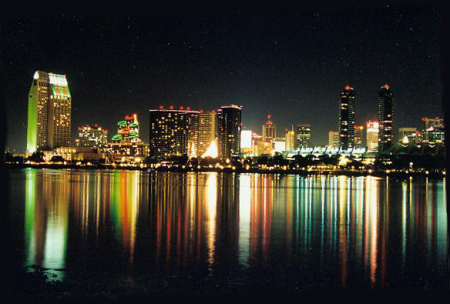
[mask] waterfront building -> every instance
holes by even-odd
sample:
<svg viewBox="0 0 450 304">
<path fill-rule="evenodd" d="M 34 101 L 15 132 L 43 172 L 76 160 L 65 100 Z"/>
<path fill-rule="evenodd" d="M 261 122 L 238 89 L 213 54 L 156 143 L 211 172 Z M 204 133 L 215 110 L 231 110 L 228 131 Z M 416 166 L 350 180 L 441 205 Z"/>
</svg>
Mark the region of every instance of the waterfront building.
<svg viewBox="0 0 450 304">
<path fill-rule="evenodd" d="M 263 141 L 271 142 L 275 139 L 276 135 L 276 127 L 271 120 L 271 114 L 269 114 L 267 115 L 268 121 L 263 125 L 262 129 L 262 133 Z"/>
<path fill-rule="evenodd" d="M 242 130 L 241 133 L 241 141 L 240 146 L 242 155 L 243 154 L 252 154 L 253 152 L 253 132 L 250 130 Z"/>
<path fill-rule="evenodd" d="M 392 146 L 394 138 L 394 132 L 395 106 L 395 99 L 393 93 L 390 89 L 389 85 L 385 84 L 379 91 L 378 115 L 379 127 L 378 141 L 379 143 L 378 150 L 383 151 L 388 149 Z"/>
<path fill-rule="evenodd" d="M 99 148 L 107 145 L 107 139 L 108 131 L 100 126 L 96 124 L 92 126 L 86 125 L 78 128 L 78 137 L 75 141 L 77 147 L 84 147 Z"/>
<path fill-rule="evenodd" d="M 376 121 L 368 121 L 366 124 L 366 145 L 368 150 L 371 151 L 377 151 L 378 149 L 379 126 L 379 123 Z"/>
<path fill-rule="evenodd" d="M 364 127 L 362 126 L 354 126 L 354 147 L 359 149 L 363 147 L 363 139 Z"/>
<path fill-rule="evenodd" d="M 417 129 L 413 127 L 401 127 L 403 128 L 399 128 L 399 136 L 398 140 L 402 142 L 407 138 L 408 142 L 412 142 L 416 143 Z"/>
<path fill-rule="evenodd" d="M 281 153 L 286 151 L 286 141 L 285 137 L 276 137 L 273 142 L 273 152 L 277 152 Z"/>
<path fill-rule="evenodd" d="M 292 151 L 296 149 L 295 142 L 295 132 L 292 130 L 290 130 L 286 129 L 285 141 L 286 145 L 286 150 L 288 151 Z"/>
<path fill-rule="evenodd" d="M 231 104 L 232 105 L 222 106 L 218 111 L 218 128 L 219 150 L 219 157 L 222 159 L 229 159 L 233 156 L 237 156 L 240 152 L 241 119 L 242 111 L 242 106 L 235 105 Z"/>
<path fill-rule="evenodd" d="M 141 142 L 139 135 L 139 123 L 137 118 L 137 114 L 132 114 L 134 115 L 129 115 L 125 116 L 125 120 L 122 120 L 117 123 L 117 134 L 112 137 L 113 142 L 127 143 L 134 142 Z"/>
<path fill-rule="evenodd" d="M 330 130 L 328 134 L 329 134 L 329 141 L 328 146 L 332 148 L 339 148 L 340 146 L 340 142 L 339 131 L 336 131 Z"/>
<path fill-rule="evenodd" d="M 425 117 L 423 118 L 422 119 L 422 126 L 423 140 L 425 143 L 429 143 L 433 144 L 438 143 L 443 143 L 445 142 L 445 138 L 444 119 L 439 117 L 433 118 L 429 118 Z"/>
<path fill-rule="evenodd" d="M 296 149 L 309 147 L 311 147 L 311 128 L 310 124 L 297 124 L 295 127 L 295 141 Z"/>
<path fill-rule="evenodd" d="M 190 156 L 193 154 L 197 155 L 198 139 L 198 130 L 199 116 L 200 112 L 192 110 L 188 107 L 185 110 L 182 106 L 177 111 L 172 105 L 167 110 L 162 106 L 158 109 L 153 109 L 149 110 L 150 124 L 149 140 L 151 156 L 157 159 L 162 159 L 174 156 L 181 156 L 185 155 Z"/>
<path fill-rule="evenodd" d="M 354 135 L 355 113 L 355 96 L 354 89 L 347 84 L 344 91 L 340 94 L 339 111 L 339 129 L 340 145 L 344 151 L 352 148 L 354 143 Z"/>
<path fill-rule="evenodd" d="M 198 153 L 197 151 L 198 156 L 202 156 L 207 150 L 216 137 L 216 111 L 206 111 L 200 110 L 198 122 Z"/>
<path fill-rule="evenodd" d="M 30 154 L 38 150 L 49 150 L 64 146 L 70 146 L 71 130 L 71 95 L 68 87 L 68 83 L 65 75 L 44 72 L 37 70 L 34 75 L 28 98 L 28 114 L 27 137 L 27 153 Z"/>
<path fill-rule="evenodd" d="M 105 152 L 98 148 L 88 147 L 59 147 L 52 150 L 47 150 L 43 151 L 43 157 L 45 162 L 51 162 L 53 157 L 57 156 L 61 157 L 64 161 L 68 162 L 81 161 L 97 161 L 106 159 L 107 157 Z"/>
</svg>

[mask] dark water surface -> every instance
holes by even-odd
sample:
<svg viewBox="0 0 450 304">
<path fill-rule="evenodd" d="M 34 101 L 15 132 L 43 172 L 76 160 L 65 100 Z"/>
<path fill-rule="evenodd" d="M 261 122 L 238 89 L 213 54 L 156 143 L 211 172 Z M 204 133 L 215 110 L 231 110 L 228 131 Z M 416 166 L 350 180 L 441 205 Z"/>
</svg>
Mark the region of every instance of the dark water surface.
<svg viewBox="0 0 450 304">
<path fill-rule="evenodd" d="M 197 173 L 150 173 L 135 171 L 102 171 L 10 169 L 10 218 L 16 272 L 34 271 L 31 265 L 42 267 L 50 280 L 60 281 L 69 286 L 82 286 L 94 294 L 96 289 L 125 290 L 129 293 L 149 293 L 165 291 L 198 292 L 230 292 L 248 290 L 307 290 L 313 288 L 437 288 L 448 287 L 447 251 L 448 247 L 445 180 L 378 178 L 374 177 L 318 176 L 304 177 L 289 175 Z"/>
</svg>

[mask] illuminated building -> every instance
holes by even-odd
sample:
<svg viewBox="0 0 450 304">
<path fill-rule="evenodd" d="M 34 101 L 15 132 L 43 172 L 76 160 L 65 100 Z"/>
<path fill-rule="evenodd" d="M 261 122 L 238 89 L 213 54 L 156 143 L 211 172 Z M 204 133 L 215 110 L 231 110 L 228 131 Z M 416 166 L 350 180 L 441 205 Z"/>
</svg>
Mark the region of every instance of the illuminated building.
<svg viewBox="0 0 450 304">
<path fill-rule="evenodd" d="M 311 147 L 311 129 L 310 124 L 297 124 L 295 128 L 295 144 L 297 149 L 301 147 L 305 148 L 306 147 Z"/>
<path fill-rule="evenodd" d="M 296 149 L 295 142 L 295 132 L 291 130 L 290 132 L 287 128 L 286 130 L 285 140 L 286 146 L 286 150 L 288 151 L 292 151 Z"/>
<path fill-rule="evenodd" d="M 106 159 L 106 153 L 100 149 L 91 147 L 60 147 L 53 150 L 43 151 L 44 155 L 44 161 L 51 161 L 52 157 L 56 156 L 60 156 L 66 161 L 92 161 L 97 160 Z"/>
<path fill-rule="evenodd" d="M 273 152 L 278 152 L 280 153 L 286 151 L 286 141 L 284 137 L 276 137 L 273 142 L 274 144 L 273 148 Z"/>
<path fill-rule="evenodd" d="M 354 126 L 354 147 L 357 148 L 362 148 L 363 146 L 363 135 L 364 127 L 362 126 Z"/>
<path fill-rule="evenodd" d="M 394 132 L 393 128 L 394 124 L 395 106 L 395 101 L 393 93 L 390 89 L 388 84 L 383 85 L 379 92 L 378 116 L 379 126 L 379 143 L 378 150 L 383 151 L 390 148 L 392 146 L 394 138 Z"/>
<path fill-rule="evenodd" d="M 344 90 L 341 94 L 340 98 L 339 111 L 339 129 L 340 145 L 343 150 L 347 150 L 353 148 L 354 138 L 354 132 L 355 110 L 355 96 L 354 89 L 348 85 L 347 85 Z"/>
<path fill-rule="evenodd" d="M 198 155 L 203 155 L 211 144 L 216 138 L 216 111 L 204 112 L 201 110 L 199 114 L 198 125 Z"/>
<path fill-rule="evenodd" d="M 371 151 L 377 151 L 378 149 L 379 126 L 379 123 L 376 121 L 368 121 L 366 124 L 366 145 L 368 150 Z"/>
<path fill-rule="evenodd" d="M 242 130 L 241 133 L 241 141 L 240 145 L 241 151 L 243 154 L 252 154 L 252 150 L 253 146 L 252 139 L 253 132 L 250 130 Z"/>
<path fill-rule="evenodd" d="M 27 144 L 27 152 L 32 153 L 38 150 L 49 150 L 60 147 L 70 145 L 71 131 L 71 96 L 65 74 L 61 75 L 39 71 L 35 71 L 34 78 L 29 92 L 28 113 Z"/>
<path fill-rule="evenodd" d="M 268 121 L 263 125 L 262 129 L 262 133 L 263 141 L 271 142 L 275 139 L 276 135 L 276 127 L 271 120 L 271 114 L 269 114 L 267 115 Z"/>
<path fill-rule="evenodd" d="M 409 139 L 408 140 L 408 142 L 412 142 L 417 143 L 417 129 L 413 127 L 401 127 L 403 128 L 399 128 L 399 141 L 404 141 L 405 138 Z"/>
<path fill-rule="evenodd" d="M 340 142 L 339 131 L 335 131 L 331 130 L 329 132 L 329 141 L 328 146 L 334 148 L 339 148 L 340 146 Z"/>
<path fill-rule="evenodd" d="M 162 106 L 158 109 L 149 109 L 150 125 L 149 139 L 151 156 L 153 156 L 157 159 L 162 159 L 174 156 L 181 156 L 185 155 L 190 156 L 191 152 L 195 150 L 198 145 L 199 116 L 200 112 L 191 110 L 188 106 L 185 110 L 182 106 L 178 111 L 171 106 L 167 110 Z"/>
<path fill-rule="evenodd" d="M 442 143 L 445 141 L 445 137 L 444 120 L 445 119 L 437 117 L 435 118 L 430 118 L 424 117 L 423 119 L 422 117 L 423 131 L 422 129 L 423 135 L 423 141 L 426 143 Z"/>
<path fill-rule="evenodd" d="M 118 131 L 117 129 L 117 134 L 112 137 L 112 141 L 115 142 L 127 143 L 132 142 L 139 142 L 141 141 L 139 137 L 139 124 L 136 113 L 132 115 L 129 115 L 125 116 L 125 120 L 120 121 L 117 123 Z"/>
<path fill-rule="evenodd" d="M 270 155 L 272 152 L 274 148 L 274 144 L 273 142 L 263 141 L 258 141 L 257 144 L 255 151 L 256 153 L 254 154 L 259 155 Z"/>
<path fill-rule="evenodd" d="M 100 126 L 96 125 L 91 126 L 87 125 L 78 128 L 78 133 L 79 137 L 76 139 L 76 143 L 77 147 L 86 147 L 99 148 L 107 145 L 107 137 L 108 131 Z"/>
<path fill-rule="evenodd" d="M 222 159 L 228 159 L 235 155 L 239 155 L 240 151 L 241 120 L 242 106 L 232 105 L 222 106 L 218 111 L 218 121 L 219 157 Z"/>
</svg>

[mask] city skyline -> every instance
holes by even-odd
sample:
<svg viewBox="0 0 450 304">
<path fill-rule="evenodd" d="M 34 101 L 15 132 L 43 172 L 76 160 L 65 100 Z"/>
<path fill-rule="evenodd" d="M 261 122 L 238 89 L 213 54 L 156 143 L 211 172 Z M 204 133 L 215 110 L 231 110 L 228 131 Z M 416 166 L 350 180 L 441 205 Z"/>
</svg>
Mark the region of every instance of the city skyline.
<svg viewBox="0 0 450 304">
<path fill-rule="evenodd" d="M 5 97 L 7 114 L 7 149 L 25 151 L 26 140 L 23 135 L 26 131 L 27 103 L 26 92 L 29 88 L 29 81 L 36 69 L 67 75 L 73 99 L 71 144 L 76 137 L 78 127 L 88 124 L 99 124 L 112 131 L 118 119 L 127 113 L 135 113 L 144 118 L 141 122 L 142 138 L 148 138 L 148 122 L 146 118 L 148 109 L 172 105 L 176 108 L 189 106 L 194 109 L 209 111 L 231 103 L 242 105 L 243 130 L 260 130 L 268 113 L 272 114 L 274 122 L 280 131 L 300 123 L 310 124 L 312 145 L 325 145 L 328 141 L 328 130 L 336 130 L 338 122 L 336 97 L 346 85 L 351 85 L 357 93 L 355 105 L 355 125 L 363 125 L 367 121 L 377 119 L 378 87 L 387 82 L 394 90 L 399 111 L 396 127 L 420 127 L 420 118 L 442 116 L 440 67 L 439 22 L 437 10 L 430 8 L 378 7 L 374 8 L 346 8 L 335 13 L 309 12 L 224 12 L 177 15 L 177 25 L 171 25 L 171 16 L 157 13 L 143 17 L 115 18 L 111 19 L 71 17 L 12 20 L 4 21 L 6 47 L 4 51 L 4 72 L 10 81 L 5 82 Z M 37 41 L 38 34 L 47 33 L 51 42 L 57 38 L 49 29 L 63 24 L 66 34 L 72 38 L 57 44 Z M 393 33 L 381 38 L 377 33 L 387 29 Z M 380 39 L 378 44 L 371 41 L 372 34 Z M 116 65 L 104 65 L 113 59 Z M 84 47 L 71 49 L 76 43 Z M 111 115 L 102 114 L 108 109 Z"/>
</svg>

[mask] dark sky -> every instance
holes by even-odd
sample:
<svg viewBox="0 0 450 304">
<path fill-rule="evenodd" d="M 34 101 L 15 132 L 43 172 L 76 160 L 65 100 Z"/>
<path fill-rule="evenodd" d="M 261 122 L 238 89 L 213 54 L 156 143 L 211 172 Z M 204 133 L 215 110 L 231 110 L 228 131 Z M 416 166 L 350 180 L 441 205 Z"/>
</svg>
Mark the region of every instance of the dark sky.
<svg viewBox="0 0 450 304">
<path fill-rule="evenodd" d="M 116 123 L 127 114 L 137 113 L 141 124 L 141 138 L 148 143 L 148 109 L 161 105 L 188 106 L 194 109 L 215 109 L 225 104 L 234 103 L 243 106 L 243 127 L 260 133 L 267 114 L 271 112 L 279 136 L 294 123 L 311 123 L 313 144 L 327 144 L 329 130 L 338 128 L 338 97 L 347 83 L 353 86 L 356 94 L 356 123 L 361 124 L 370 119 L 376 119 L 378 88 L 388 82 L 397 100 L 397 114 L 396 127 L 410 126 L 419 127 L 421 116 L 442 116 L 441 54 L 439 16 L 438 9 L 426 7 L 383 7 L 347 8 L 341 11 L 271 11 L 161 12 L 143 16 L 100 18 L 72 16 L 12 19 L 2 20 L 2 36 L 3 42 L 2 67 L 7 118 L 7 148 L 22 151 L 26 149 L 27 97 L 35 70 L 66 74 L 72 95 L 72 138 L 77 137 L 77 126 L 97 123 L 110 130 L 110 137 L 116 133 Z"/>
</svg>

